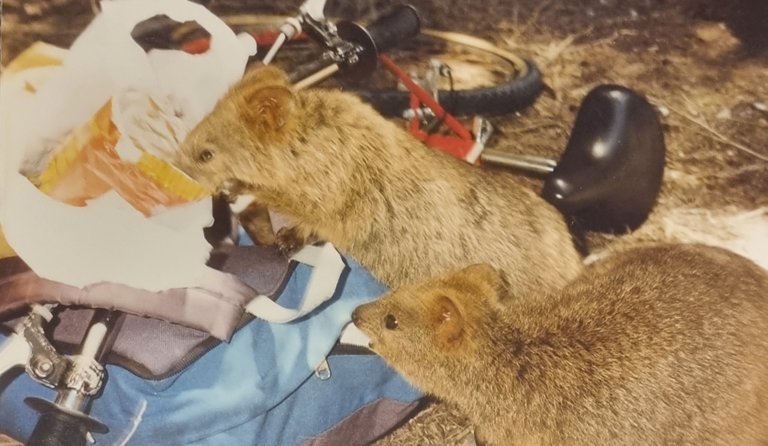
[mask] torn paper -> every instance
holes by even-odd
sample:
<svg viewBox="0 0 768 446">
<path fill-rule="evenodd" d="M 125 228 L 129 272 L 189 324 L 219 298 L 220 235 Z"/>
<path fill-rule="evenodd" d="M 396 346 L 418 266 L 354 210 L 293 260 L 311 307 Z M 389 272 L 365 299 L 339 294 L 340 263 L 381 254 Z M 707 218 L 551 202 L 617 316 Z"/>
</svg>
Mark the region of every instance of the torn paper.
<svg viewBox="0 0 768 446">
<path fill-rule="evenodd" d="M 10 246 L 39 276 L 78 287 L 106 281 L 152 290 L 195 286 L 215 272 L 205 266 L 210 247 L 204 238 L 202 228 L 211 222 L 210 199 L 188 203 L 147 217 L 113 191 L 91 198 L 83 208 L 60 202 L 40 191 L 23 173 L 33 178 L 44 170 L 52 154 L 72 131 L 85 123 L 114 98 L 118 98 L 117 120 L 131 139 L 118 141 L 118 152 L 129 161 L 137 161 L 150 145 L 158 156 L 167 155 L 178 140 L 212 109 L 219 97 L 242 76 L 248 57 L 255 52 L 255 44 L 250 37 L 238 37 L 220 20 L 200 5 L 183 0 L 133 0 L 129 2 L 103 2 L 103 9 L 65 54 L 59 66 L 5 73 L 0 81 L 0 155 L 0 225 Z M 178 22 L 195 21 L 211 35 L 210 49 L 206 53 L 193 55 L 176 50 L 152 50 L 147 54 L 130 36 L 136 23 L 163 14 Z M 143 130 L 153 131 L 162 128 L 169 131 L 156 139 L 142 135 L 141 111 L 154 107 L 158 110 L 173 110 L 174 119 L 159 126 L 149 122 Z"/>
</svg>

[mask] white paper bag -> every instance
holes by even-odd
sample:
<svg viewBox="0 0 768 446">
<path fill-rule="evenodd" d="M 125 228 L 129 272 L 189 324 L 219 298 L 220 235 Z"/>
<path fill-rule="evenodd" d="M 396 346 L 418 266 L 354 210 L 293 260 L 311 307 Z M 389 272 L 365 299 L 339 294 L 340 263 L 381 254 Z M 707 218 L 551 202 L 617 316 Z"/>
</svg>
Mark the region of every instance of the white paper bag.
<svg viewBox="0 0 768 446">
<path fill-rule="evenodd" d="M 89 120 L 93 114 L 111 98 L 137 92 L 148 95 L 154 102 L 181 112 L 178 117 L 182 127 L 191 128 L 210 111 L 229 86 L 241 78 L 248 56 L 255 54 L 255 43 L 250 36 L 237 37 L 223 22 L 201 6 L 184 0 L 133 0 L 120 2 L 103 2 L 103 10 L 74 43 L 60 66 L 4 75 L 0 84 L 0 224 L 7 240 L 18 255 L 41 277 L 80 287 L 105 280 L 151 290 L 195 286 L 216 272 L 204 266 L 210 249 L 201 229 L 211 223 L 210 199 L 188 204 L 148 219 L 113 192 L 90 201 L 86 207 L 76 207 L 56 201 L 38 190 L 21 172 L 40 172 L 52 152 L 71 131 Z M 130 36 L 136 23 L 163 14 L 178 22 L 195 21 L 211 34 L 211 48 L 203 54 L 193 55 L 174 50 L 152 50 L 148 55 Z M 23 90 L 30 75 L 40 86 L 34 94 Z M 120 155 L 131 158 L 132 145 L 120 140 Z"/>
</svg>

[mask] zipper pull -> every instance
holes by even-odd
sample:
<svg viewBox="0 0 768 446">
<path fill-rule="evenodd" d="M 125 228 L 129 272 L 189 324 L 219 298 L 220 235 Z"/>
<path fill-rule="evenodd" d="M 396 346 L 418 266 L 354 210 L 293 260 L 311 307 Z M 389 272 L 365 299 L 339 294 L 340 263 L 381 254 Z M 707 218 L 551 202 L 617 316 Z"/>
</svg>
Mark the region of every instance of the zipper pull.
<svg viewBox="0 0 768 446">
<path fill-rule="evenodd" d="M 315 370 L 315 376 L 319 379 L 324 381 L 330 379 L 331 375 L 331 371 L 328 363 L 326 359 L 323 359 L 320 363 Z"/>
</svg>

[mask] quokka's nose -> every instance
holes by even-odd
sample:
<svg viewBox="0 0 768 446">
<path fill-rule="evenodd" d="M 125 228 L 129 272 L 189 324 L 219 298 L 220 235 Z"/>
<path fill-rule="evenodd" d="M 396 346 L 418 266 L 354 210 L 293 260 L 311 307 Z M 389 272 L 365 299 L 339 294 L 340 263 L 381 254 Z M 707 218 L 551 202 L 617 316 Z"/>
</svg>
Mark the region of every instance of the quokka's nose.
<svg viewBox="0 0 768 446">
<path fill-rule="evenodd" d="M 358 322 L 360 317 L 359 312 L 359 307 L 352 312 L 351 317 L 352 322 L 353 322 L 356 326 Z"/>
</svg>

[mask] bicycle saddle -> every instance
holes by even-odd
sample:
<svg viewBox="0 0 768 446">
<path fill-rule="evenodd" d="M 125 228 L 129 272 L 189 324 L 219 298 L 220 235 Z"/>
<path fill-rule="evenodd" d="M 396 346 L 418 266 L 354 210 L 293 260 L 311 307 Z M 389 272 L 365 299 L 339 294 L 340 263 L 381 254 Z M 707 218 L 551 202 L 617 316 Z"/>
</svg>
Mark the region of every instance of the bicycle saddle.
<svg viewBox="0 0 768 446">
<path fill-rule="evenodd" d="M 614 85 L 601 85 L 590 91 L 580 106 L 571 136 L 560 160 L 545 180 L 542 196 L 576 223 L 589 230 L 616 232 L 626 232 L 637 228 L 644 222 L 655 203 L 660 190 L 665 160 L 665 147 L 662 128 L 654 109 L 641 95 L 627 88 Z"/>
</svg>

